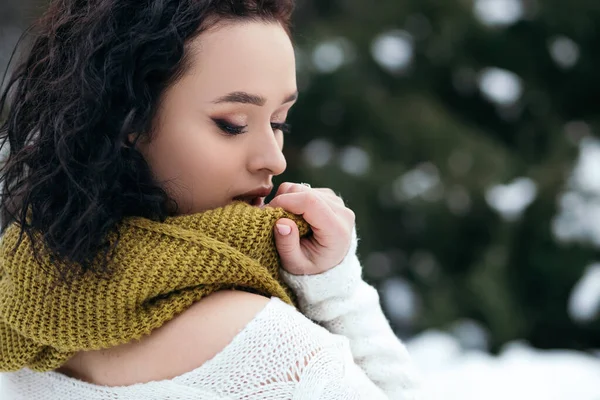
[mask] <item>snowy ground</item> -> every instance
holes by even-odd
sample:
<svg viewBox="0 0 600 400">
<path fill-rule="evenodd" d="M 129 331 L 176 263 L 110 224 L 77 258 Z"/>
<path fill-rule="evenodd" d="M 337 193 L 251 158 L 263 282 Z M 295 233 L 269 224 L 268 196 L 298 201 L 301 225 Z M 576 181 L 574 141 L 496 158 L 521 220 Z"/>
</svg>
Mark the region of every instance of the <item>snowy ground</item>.
<svg viewBox="0 0 600 400">
<path fill-rule="evenodd" d="M 449 335 L 438 331 L 428 331 L 407 342 L 407 346 L 424 377 L 430 400 L 600 400 L 600 356 L 597 352 L 588 354 L 566 350 L 539 351 L 521 343 L 512 343 L 507 345 L 498 357 L 479 351 L 463 351 L 458 341 Z"/>
</svg>

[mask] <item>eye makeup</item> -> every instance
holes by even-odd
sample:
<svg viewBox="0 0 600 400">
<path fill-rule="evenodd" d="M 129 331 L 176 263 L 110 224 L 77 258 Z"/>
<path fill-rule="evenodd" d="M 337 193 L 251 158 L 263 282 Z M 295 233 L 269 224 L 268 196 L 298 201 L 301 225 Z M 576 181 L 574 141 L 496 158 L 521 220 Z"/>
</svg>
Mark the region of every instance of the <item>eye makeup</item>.
<svg viewBox="0 0 600 400">
<path fill-rule="evenodd" d="M 219 118 L 214 118 L 212 119 L 219 129 L 226 134 L 231 135 L 239 135 L 247 132 L 248 125 L 240 125 L 234 124 L 230 122 L 225 119 Z M 287 134 L 291 132 L 291 125 L 287 123 L 278 123 L 272 122 L 271 126 L 274 131 L 279 130 L 283 132 L 281 133 Z"/>
<path fill-rule="evenodd" d="M 214 122 L 220 130 L 229 135 L 238 135 L 246 132 L 247 125 L 239 125 L 231 123 L 224 119 L 217 118 L 213 118 Z"/>
</svg>

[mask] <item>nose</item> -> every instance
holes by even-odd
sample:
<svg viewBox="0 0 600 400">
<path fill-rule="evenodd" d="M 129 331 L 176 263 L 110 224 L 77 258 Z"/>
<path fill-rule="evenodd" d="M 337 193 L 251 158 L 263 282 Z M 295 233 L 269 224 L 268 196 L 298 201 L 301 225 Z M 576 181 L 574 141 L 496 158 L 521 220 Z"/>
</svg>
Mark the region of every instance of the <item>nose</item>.
<svg viewBox="0 0 600 400">
<path fill-rule="evenodd" d="M 248 168 L 250 172 L 254 173 L 267 170 L 270 175 L 278 175 L 284 172 L 287 166 L 287 163 L 282 151 L 283 145 L 283 139 L 281 133 L 278 134 L 274 133 L 270 125 L 253 136 L 249 144 L 249 155 Z"/>
</svg>

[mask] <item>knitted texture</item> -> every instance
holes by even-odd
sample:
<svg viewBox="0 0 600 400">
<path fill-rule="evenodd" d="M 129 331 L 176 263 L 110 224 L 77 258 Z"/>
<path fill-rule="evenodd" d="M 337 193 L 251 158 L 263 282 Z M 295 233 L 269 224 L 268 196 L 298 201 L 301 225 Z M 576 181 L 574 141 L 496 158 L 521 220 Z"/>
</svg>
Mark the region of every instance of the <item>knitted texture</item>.
<svg viewBox="0 0 600 400">
<path fill-rule="evenodd" d="M 236 399 L 253 400 L 407 400 L 402 397 L 386 397 L 353 361 L 348 341 L 345 337 L 331 334 L 305 317 L 294 308 L 274 297 L 227 346 L 214 357 L 198 368 L 167 380 L 158 380 L 127 386 L 104 386 L 91 384 L 53 371 L 39 373 L 24 369 L 14 372 L 0 374 L 0 398 L 8 400 L 232 400 Z"/>
<path fill-rule="evenodd" d="M 299 310 L 274 297 L 221 351 L 197 368 L 169 379 L 148 381 L 124 386 L 108 386 L 93 384 L 52 371 L 36 372 L 24 368 L 19 371 L 0 373 L 0 399 L 23 400 L 229 400 L 237 399 L 254 400 L 360 400 L 423 400 L 428 394 L 421 389 L 421 379 L 404 345 L 395 335 L 382 311 L 376 290 L 361 279 L 362 269 L 356 253 L 357 239 L 355 235 L 347 255 L 339 265 L 319 275 L 293 275 L 281 270 L 283 278 L 297 295 Z M 132 364 L 115 366 L 111 373 L 117 376 L 128 373 Z M 202 340 L 190 346 L 203 346 Z"/>
<path fill-rule="evenodd" d="M 58 368 L 78 351 L 108 348 L 140 339 L 165 323 L 205 296 L 222 289 L 238 289 L 280 298 L 289 304 L 295 304 L 295 297 L 279 276 L 280 261 L 275 245 L 273 230 L 275 222 L 282 217 L 290 218 L 297 223 L 302 237 L 310 232 L 308 224 L 300 217 L 289 213 L 280 208 L 257 208 L 242 202 L 235 202 L 223 207 L 192 215 L 171 217 L 162 223 L 138 217 L 126 218 L 117 228 L 119 241 L 110 263 L 111 275 L 108 279 L 88 272 L 64 284 L 59 282 L 36 262 L 27 234 L 16 248 L 20 228 L 15 223 L 5 231 L 0 244 L 0 371 L 14 371 L 26 367 L 36 371 L 48 371 Z M 51 262 L 47 250 L 39 253 L 45 266 Z"/>
</svg>

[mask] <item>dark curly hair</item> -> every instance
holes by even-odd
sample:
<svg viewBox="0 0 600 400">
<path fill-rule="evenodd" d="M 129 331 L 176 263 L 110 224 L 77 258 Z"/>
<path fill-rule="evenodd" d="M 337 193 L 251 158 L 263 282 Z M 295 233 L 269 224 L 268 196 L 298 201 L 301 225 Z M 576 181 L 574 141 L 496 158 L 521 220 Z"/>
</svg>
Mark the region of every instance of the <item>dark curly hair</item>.
<svg viewBox="0 0 600 400">
<path fill-rule="evenodd" d="M 293 0 L 153 0 L 141 2 L 134 0 L 56 0 L 30 30 L 35 35 L 30 50 L 15 70 L 0 98 L 0 111 L 9 108 L 6 120 L 0 128 L 1 148 L 9 154 L 0 171 L 3 192 L 0 204 L 1 232 L 16 221 L 21 227 L 21 237 L 38 233 L 53 259 L 53 270 L 62 278 L 91 271 L 95 273 L 110 272 L 109 261 L 117 241 L 111 244 L 107 238 L 125 216 L 138 216 L 163 221 L 176 206 L 153 178 L 149 167 L 134 145 L 141 135 L 151 135 L 154 117 L 165 89 L 177 81 L 188 68 L 187 43 L 202 32 L 220 22 L 251 21 L 279 22 L 289 35 Z M 104 261 L 98 265 L 91 263 L 101 254 Z"/>
</svg>

